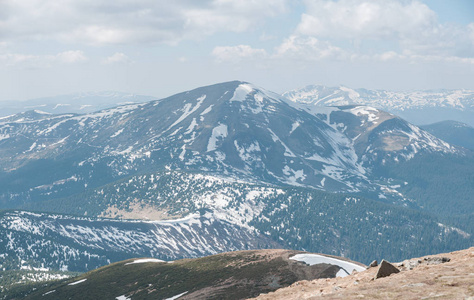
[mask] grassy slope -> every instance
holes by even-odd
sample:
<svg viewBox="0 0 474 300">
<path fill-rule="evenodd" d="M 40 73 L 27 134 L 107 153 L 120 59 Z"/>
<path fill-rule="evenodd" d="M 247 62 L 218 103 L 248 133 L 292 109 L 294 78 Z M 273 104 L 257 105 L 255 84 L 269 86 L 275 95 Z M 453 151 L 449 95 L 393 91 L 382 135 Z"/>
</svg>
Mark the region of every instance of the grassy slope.
<svg viewBox="0 0 474 300">
<path fill-rule="evenodd" d="M 181 260 L 170 263 L 158 263 L 154 262 L 124 265 L 134 260 L 129 260 L 116 263 L 100 268 L 75 278 L 49 284 L 45 287 L 30 294 L 26 299 L 114 299 L 119 296 L 124 295 L 133 299 L 163 299 L 187 292 L 184 298 L 197 299 L 240 299 L 254 296 L 286 286 L 296 281 L 305 279 L 334 277 L 339 267 L 324 264 L 311 266 L 288 259 L 291 255 L 302 252 L 297 251 L 277 250 L 259 250 L 257 251 L 242 251 L 220 254 L 202 258 Z M 76 285 L 67 285 L 82 279 L 88 279 Z M 13 299 L 24 299 L 19 292 Z M 45 295 L 45 293 L 54 290 L 56 291 Z"/>
</svg>

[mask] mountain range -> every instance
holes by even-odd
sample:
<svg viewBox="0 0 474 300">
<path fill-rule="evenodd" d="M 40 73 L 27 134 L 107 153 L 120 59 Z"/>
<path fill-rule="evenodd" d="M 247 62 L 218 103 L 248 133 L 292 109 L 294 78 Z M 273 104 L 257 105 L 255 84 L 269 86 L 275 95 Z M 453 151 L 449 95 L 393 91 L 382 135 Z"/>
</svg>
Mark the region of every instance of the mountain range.
<svg viewBox="0 0 474 300">
<path fill-rule="evenodd" d="M 148 256 L 166 259 L 202 256 L 226 251 L 280 247 L 345 256 L 368 264 L 371 259 L 384 257 L 395 260 L 472 246 L 474 199 L 474 154 L 470 149 L 453 145 L 395 115 L 372 107 L 357 105 L 321 107 L 313 102 L 284 97 L 246 82 L 233 81 L 200 88 L 159 100 L 120 106 L 85 114 L 48 114 L 36 111 L 29 111 L 0 119 L 0 209 L 5 209 L 0 218 L 1 241 L 7 250 L 4 269 L 45 268 L 84 272 L 107 263 L 138 256 Z M 145 219 L 140 222 L 125 219 Z"/>
<path fill-rule="evenodd" d="M 57 96 L 32 99 L 20 101 L 0 101 L 0 117 L 3 117 L 32 110 L 36 110 L 40 113 L 58 114 L 67 113 L 76 113 L 81 114 L 94 112 L 102 109 L 111 108 L 120 105 L 145 102 L 156 99 L 155 97 L 135 94 L 125 93 L 114 91 L 104 91 L 100 92 L 86 92 L 71 94 Z"/>
<path fill-rule="evenodd" d="M 295 102 L 301 102 L 322 107 L 326 106 L 357 105 L 365 105 L 377 108 L 397 115 L 417 125 L 422 125 L 449 120 L 453 120 L 474 126 L 474 91 L 462 89 L 454 90 L 426 90 L 404 91 L 399 92 L 386 90 L 354 89 L 342 86 L 336 87 L 331 87 L 319 85 L 310 85 L 305 87 L 286 92 L 282 95 Z"/>
</svg>

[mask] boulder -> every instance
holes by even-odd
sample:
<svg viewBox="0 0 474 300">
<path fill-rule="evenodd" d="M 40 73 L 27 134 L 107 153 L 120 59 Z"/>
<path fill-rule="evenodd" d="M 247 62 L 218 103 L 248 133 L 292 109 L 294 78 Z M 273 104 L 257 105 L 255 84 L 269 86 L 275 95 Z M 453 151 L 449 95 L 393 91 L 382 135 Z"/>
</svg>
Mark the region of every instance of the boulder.
<svg viewBox="0 0 474 300">
<path fill-rule="evenodd" d="M 384 260 L 382 260 L 380 264 L 379 268 L 376 275 L 375 274 L 375 279 L 386 277 L 392 275 L 390 274 L 398 273 L 401 271 L 393 265 L 388 262 Z"/>
<path fill-rule="evenodd" d="M 377 267 L 378 265 L 378 264 L 377 260 L 372 261 L 369 265 L 368 268 Z"/>
</svg>

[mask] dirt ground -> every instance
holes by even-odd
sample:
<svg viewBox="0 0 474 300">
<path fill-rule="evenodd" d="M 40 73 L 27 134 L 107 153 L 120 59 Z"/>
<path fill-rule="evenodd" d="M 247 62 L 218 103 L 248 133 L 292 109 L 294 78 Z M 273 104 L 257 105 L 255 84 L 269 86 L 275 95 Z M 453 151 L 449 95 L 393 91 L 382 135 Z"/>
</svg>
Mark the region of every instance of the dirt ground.
<svg viewBox="0 0 474 300">
<path fill-rule="evenodd" d="M 393 299 L 401 300 L 406 299 L 465 299 L 474 300 L 474 246 L 468 249 L 449 253 L 427 256 L 400 263 L 393 263 L 402 271 L 387 277 L 374 280 L 378 267 L 369 268 L 365 271 L 353 274 L 343 278 L 320 279 L 309 281 L 299 281 L 286 288 L 283 288 L 268 294 L 262 294 L 255 299 L 263 300 L 283 299 L 287 300 L 294 299 Z M 441 258 L 450 258 L 449 262 L 440 263 Z"/>
</svg>

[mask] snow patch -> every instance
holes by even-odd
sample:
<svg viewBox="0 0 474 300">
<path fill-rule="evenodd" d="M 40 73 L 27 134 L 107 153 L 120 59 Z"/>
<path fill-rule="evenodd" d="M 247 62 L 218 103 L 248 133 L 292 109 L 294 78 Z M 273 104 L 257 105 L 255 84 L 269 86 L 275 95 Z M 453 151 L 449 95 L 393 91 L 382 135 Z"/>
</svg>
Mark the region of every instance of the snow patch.
<svg viewBox="0 0 474 300">
<path fill-rule="evenodd" d="M 180 110 L 184 112 L 183 113 L 167 130 L 169 130 L 181 122 L 198 109 L 206 98 L 206 95 L 204 95 L 196 99 L 197 102 L 195 106 L 193 108 L 192 105 L 193 104 L 189 103 L 185 104 L 182 110 Z"/>
<path fill-rule="evenodd" d="M 259 143 L 256 141 L 252 142 L 246 149 L 243 145 L 239 147 L 238 141 L 234 139 L 234 145 L 239 154 L 240 159 L 245 162 L 249 162 L 258 158 L 251 155 L 255 152 L 260 152 L 261 150 Z"/>
<path fill-rule="evenodd" d="M 124 264 L 126 265 L 137 264 L 153 262 L 154 263 L 161 263 L 165 262 L 165 261 L 158 259 L 152 258 L 149 258 L 145 259 L 141 259 L 135 260 L 132 262 Z"/>
<path fill-rule="evenodd" d="M 180 152 L 179 159 L 182 161 L 184 161 L 185 156 L 186 152 L 186 145 L 183 145 L 181 149 L 182 149 L 181 154 Z"/>
<path fill-rule="evenodd" d="M 301 124 L 297 121 L 292 124 L 292 128 L 289 134 L 291 135 L 300 125 Z"/>
<path fill-rule="evenodd" d="M 367 121 L 371 123 L 375 123 L 375 121 L 379 119 L 379 118 L 376 113 L 378 113 L 378 110 L 372 107 L 364 106 L 358 106 L 349 110 L 353 114 L 358 116 L 365 115 L 368 117 Z"/>
<path fill-rule="evenodd" d="M 164 299 L 165 300 L 174 300 L 179 298 L 184 295 L 188 293 L 188 291 L 187 291 L 185 292 L 184 292 L 178 295 L 168 298 Z"/>
<path fill-rule="evenodd" d="M 112 138 L 113 138 L 121 134 L 124 130 L 124 128 L 123 128 L 119 130 L 109 137 Z"/>
<path fill-rule="evenodd" d="M 313 254 L 298 254 L 289 258 L 297 261 L 303 262 L 311 266 L 318 264 L 328 264 L 340 266 L 341 270 L 336 274 L 340 277 L 344 277 L 351 274 L 355 270 L 358 272 L 364 271 L 366 268 L 362 266 L 346 261 L 334 258 L 321 255 Z M 340 271 L 344 270 L 343 272 Z"/>
<path fill-rule="evenodd" d="M 196 118 L 193 118 L 192 122 L 191 123 L 185 132 L 185 134 L 190 134 L 198 124 L 197 125 Z"/>
<path fill-rule="evenodd" d="M 208 142 L 207 151 L 208 152 L 213 151 L 217 149 L 217 144 L 220 139 L 224 139 L 227 135 L 228 133 L 227 129 L 227 125 L 223 124 L 219 124 L 219 125 L 214 128 L 213 128 L 211 137 L 210 138 Z"/>
<path fill-rule="evenodd" d="M 43 296 L 56 292 L 56 290 L 51 290 L 53 291 L 49 291 L 41 295 Z"/>
<path fill-rule="evenodd" d="M 242 102 L 246 100 L 247 95 L 253 91 L 254 90 L 251 85 L 247 84 L 240 84 L 235 90 L 233 96 L 230 100 L 230 102 L 237 101 L 238 101 Z"/>
<path fill-rule="evenodd" d="M 340 89 L 342 91 L 346 92 L 351 100 L 356 101 L 360 98 L 360 94 L 355 91 L 355 90 L 345 87 L 341 86 Z"/>
<path fill-rule="evenodd" d="M 38 114 L 47 115 L 51 115 L 51 113 L 45 112 L 40 110 L 36 110 L 35 108 L 34 112 Z"/>
<path fill-rule="evenodd" d="M 67 284 L 70 286 L 76 285 L 84 282 L 87 281 L 87 278 L 71 283 Z"/>
<path fill-rule="evenodd" d="M 213 103 L 212 105 L 211 105 L 208 107 L 202 112 L 199 114 L 202 116 L 210 112 L 212 109 L 214 105 Z"/>
<path fill-rule="evenodd" d="M 305 180 L 306 176 L 304 173 L 303 169 L 299 170 L 296 170 L 296 171 L 292 169 L 288 166 L 287 165 L 282 169 L 283 174 L 287 176 L 287 182 L 293 185 L 301 185 L 298 183 L 298 179 L 301 183 L 302 182 Z"/>
</svg>

